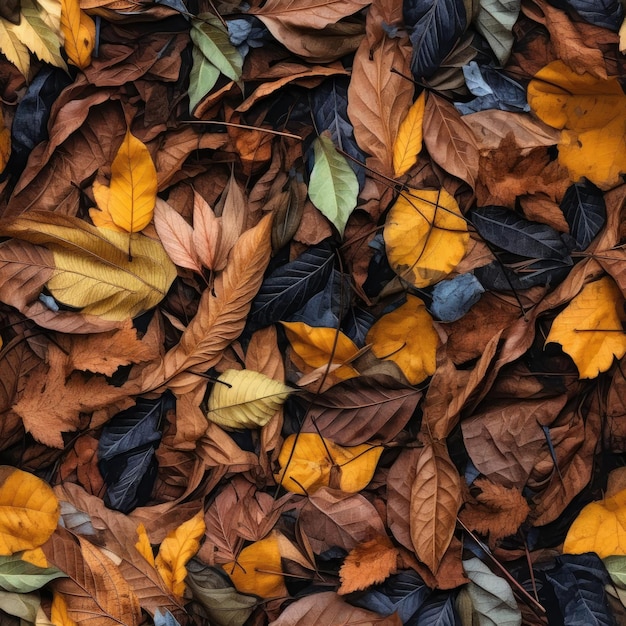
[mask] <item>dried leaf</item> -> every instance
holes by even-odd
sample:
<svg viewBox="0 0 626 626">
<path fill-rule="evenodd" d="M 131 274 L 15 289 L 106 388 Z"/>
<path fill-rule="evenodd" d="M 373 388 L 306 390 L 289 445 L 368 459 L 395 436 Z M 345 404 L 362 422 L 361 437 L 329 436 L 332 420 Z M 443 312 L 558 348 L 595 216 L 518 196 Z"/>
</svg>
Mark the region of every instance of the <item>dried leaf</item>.
<svg viewBox="0 0 626 626">
<path fill-rule="evenodd" d="M 424 90 L 410 108 L 400 125 L 394 144 L 393 157 L 394 176 L 399 177 L 409 171 L 417 161 L 419 153 L 421 152 L 422 146 L 423 132 L 422 128 L 425 111 L 425 103 L 426 93 Z"/>
<path fill-rule="evenodd" d="M 61 24 L 64 37 L 64 47 L 70 62 L 81 69 L 83 69 L 89 65 L 91 61 L 91 56 L 94 48 L 96 35 L 96 28 L 93 19 L 80 9 L 80 5 L 78 0 L 61 0 Z"/>
<path fill-rule="evenodd" d="M 365 589 L 368 587 L 382 582 L 392 574 L 396 573 L 399 552 L 385 535 L 381 535 L 358 545 L 349 552 L 342 565 L 339 572 L 341 584 L 337 592 L 340 595 L 346 594 Z"/>
<path fill-rule="evenodd" d="M 57 592 L 53 594 L 53 598 L 51 606 L 51 621 L 56 626 L 77 626 L 76 622 L 70 617 L 67 604 L 63 595 Z"/>
</svg>

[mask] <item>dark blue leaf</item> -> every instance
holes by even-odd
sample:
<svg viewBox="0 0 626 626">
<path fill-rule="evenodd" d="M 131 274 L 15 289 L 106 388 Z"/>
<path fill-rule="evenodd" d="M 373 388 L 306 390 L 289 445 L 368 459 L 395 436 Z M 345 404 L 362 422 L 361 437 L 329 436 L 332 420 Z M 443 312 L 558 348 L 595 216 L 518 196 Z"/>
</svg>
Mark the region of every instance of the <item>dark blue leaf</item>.
<svg viewBox="0 0 626 626">
<path fill-rule="evenodd" d="M 72 82 L 68 74 L 59 68 L 44 65 L 33 79 L 16 109 L 11 129 L 11 155 L 3 174 L 10 174 L 18 178 L 24 169 L 29 156 L 34 147 L 48 138 L 47 126 L 52 105 L 62 90 Z"/>
<path fill-rule="evenodd" d="M 250 48 L 257 48 L 262 46 L 270 37 L 269 32 L 258 18 L 246 15 L 240 18 L 227 21 L 228 32 L 230 41 L 237 49 L 244 59 L 248 53 Z"/>
<path fill-rule="evenodd" d="M 582 19 L 591 24 L 609 29 L 614 31 L 618 31 L 624 18 L 624 8 L 619 0 L 550 0 L 550 3 L 557 7 L 565 10 L 569 8 L 574 10 Z"/>
<path fill-rule="evenodd" d="M 310 326 L 336 328 L 348 309 L 351 294 L 349 278 L 333 268 L 331 277 L 322 290 L 316 294 L 301 308 L 290 316 L 284 321 L 303 322 Z"/>
<path fill-rule="evenodd" d="M 310 248 L 296 259 L 274 270 L 263 282 L 252 304 L 248 325 L 249 330 L 254 330 L 284 320 L 306 304 L 308 300 L 325 287 L 331 275 L 334 261 L 334 249 L 329 238 Z"/>
<path fill-rule="evenodd" d="M 485 289 L 506 291 L 521 290 L 534 286 L 541 286 L 552 288 L 563 280 L 568 274 L 573 264 L 569 257 L 564 261 L 548 259 L 525 263 L 514 269 L 497 261 L 475 269 L 474 274 Z M 518 261 L 517 266 L 525 260 L 521 257 L 516 257 Z"/>
<path fill-rule="evenodd" d="M 450 280 L 441 281 L 434 286 L 432 293 L 432 303 L 429 309 L 433 315 L 443 322 L 453 322 L 464 316 L 474 304 L 478 301 L 485 290 L 476 277 L 471 273 L 464 273 Z"/>
<path fill-rule="evenodd" d="M 515 112 L 526 112 L 530 110 L 526 97 L 526 90 L 518 83 L 493 67 L 484 65 L 479 66 L 474 60 L 462 68 L 466 84 L 471 93 L 478 97 L 466 103 L 455 103 L 455 107 L 464 115 L 474 112 L 490 109 L 497 109 Z"/>
<path fill-rule="evenodd" d="M 568 223 L 572 237 L 576 240 L 578 250 L 585 250 L 591 242 L 603 227 L 606 221 L 606 207 L 603 192 L 590 181 L 585 179 L 570 186 L 567 190 L 561 202 L 560 207 Z"/>
<path fill-rule="evenodd" d="M 328 130 L 334 144 L 341 150 L 357 160 L 348 159 L 348 162 L 357 176 L 361 190 L 365 183 L 365 169 L 356 162 L 365 163 L 366 156 L 359 147 L 354 136 L 352 124 L 349 120 L 347 112 L 348 99 L 347 92 L 349 81 L 348 77 L 331 77 L 311 92 L 311 110 L 318 134 Z"/>
<path fill-rule="evenodd" d="M 419 575 L 413 571 L 407 570 L 391 576 L 382 583 L 364 592 L 355 593 L 346 597 L 351 604 L 373 611 L 385 616 L 397 612 L 403 624 L 417 612 L 431 593 L 431 589 L 427 587 Z"/>
<path fill-rule="evenodd" d="M 475 208 L 471 213 L 471 220 L 480 235 L 486 240 L 504 250 L 525 257 L 535 259 L 556 259 L 562 261 L 569 259 L 569 249 L 564 236 L 550 226 L 530 221 L 522 217 L 514 211 L 503 207 L 493 206 Z"/>
<path fill-rule="evenodd" d="M 455 603 L 456 593 L 437 591 L 427 599 L 418 612 L 405 622 L 405 626 L 456 626 L 460 624 L 460 621 L 455 610 Z"/>
<path fill-rule="evenodd" d="M 610 611 L 604 586 L 610 584 L 610 579 L 600 558 L 594 552 L 580 555 L 563 555 L 555 559 L 556 566 L 545 573 L 546 581 L 552 585 L 562 613 L 564 623 L 568 626 L 616 626 L 615 620 Z"/>
<path fill-rule="evenodd" d="M 467 26 L 466 12 L 463 0 L 404 0 L 403 5 L 403 14 L 405 26 L 408 30 L 413 49 L 413 54 L 411 62 L 411 69 L 414 76 L 418 81 L 425 77 L 429 77 L 438 70 L 444 58 L 449 54 Z"/>
<path fill-rule="evenodd" d="M 342 331 L 360 348 L 365 346 L 367 333 L 375 321 L 375 317 L 368 311 L 359 307 L 352 307 L 348 312 L 342 322 Z"/>
</svg>

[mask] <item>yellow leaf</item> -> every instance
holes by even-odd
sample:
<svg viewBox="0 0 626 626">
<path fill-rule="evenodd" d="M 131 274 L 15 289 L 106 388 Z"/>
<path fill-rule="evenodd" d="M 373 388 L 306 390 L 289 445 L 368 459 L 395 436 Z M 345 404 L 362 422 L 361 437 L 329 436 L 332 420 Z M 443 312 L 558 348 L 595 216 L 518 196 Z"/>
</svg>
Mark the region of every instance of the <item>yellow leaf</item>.
<svg viewBox="0 0 626 626">
<path fill-rule="evenodd" d="M 390 313 L 384 315 L 370 328 L 366 340 L 372 346 L 372 350 L 376 357 L 394 361 L 400 368 L 410 383 L 416 385 L 435 373 L 436 365 L 436 352 L 439 341 L 438 335 L 433 325 L 432 319 L 422 300 L 412 295 L 407 295 L 407 302 Z"/>
<path fill-rule="evenodd" d="M 99 228 L 107 228 L 119 232 L 128 232 L 115 224 L 109 210 L 110 187 L 96 181 L 94 181 L 92 189 L 96 203 L 98 208 L 89 208 L 89 214 L 95 226 Z"/>
<path fill-rule="evenodd" d="M 153 551 L 145 528 L 142 522 L 140 523 L 137 528 L 138 541 L 134 544 L 136 548 L 140 553 L 152 567 L 156 567 Z"/>
<path fill-rule="evenodd" d="M 445 189 L 437 190 L 420 190 L 410 189 L 398 198 L 387 217 L 383 233 L 388 259 L 393 270 L 402 278 L 419 288 L 427 287 L 436 283 L 445 278 L 455 268 L 465 255 L 469 242 L 469 236 L 466 223 L 455 200 Z"/>
<path fill-rule="evenodd" d="M 30 52 L 24 43 L 21 42 L 18 35 L 10 28 L 10 23 L 0 19 L 0 50 L 10 62 L 14 64 L 21 73 L 26 77 L 28 76 L 30 67 Z"/>
<path fill-rule="evenodd" d="M 78 0 L 61 0 L 61 25 L 65 40 L 64 47 L 70 62 L 81 69 L 85 69 L 91 62 L 91 56 L 94 48 L 96 33 L 95 24 L 91 17 L 81 10 Z"/>
<path fill-rule="evenodd" d="M 169 533 L 162 543 L 155 561 L 156 568 L 168 588 L 178 597 L 182 597 L 185 590 L 185 579 L 187 575 L 186 563 L 197 553 L 200 544 L 199 540 L 204 534 L 206 528 L 204 520 L 204 513 L 202 509 L 194 516 Z"/>
<path fill-rule="evenodd" d="M 626 490 L 622 490 L 613 496 L 597 502 L 592 502 L 583 508 L 569 529 L 563 547 L 563 552 L 570 554 L 580 554 L 588 552 L 596 552 L 601 559 L 613 555 L 626 555 Z"/>
<path fill-rule="evenodd" d="M 528 101 L 531 108 L 542 121 L 557 129 L 563 129 L 559 145 L 558 159 L 569 171 L 572 180 L 577 181 L 584 176 L 605 190 L 620 182 L 620 174 L 626 172 L 626 97 L 617 78 L 602 80 L 587 73 L 579 74 L 558 59 L 549 64 L 537 73 L 528 86 Z"/>
<path fill-rule="evenodd" d="M 264 426 L 280 408 L 288 396 L 293 390 L 289 387 L 258 372 L 251 370 L 234 370 L 230 369 L 223 372 L 218 378 L 209 397 L 207 418 L 226 429 L 256 428 Z"/>
<path fill-rule="evenodd" d="M 148 225 L 152 218 L 156 200 L 157 184 L 156 169 L 147 147 L 127 130 L 125 137 L 111 165 L 111 178 L 108 202 L 108 210 L 114 223 L 127 232 L 132 233 L 140 231 Z M 99 207 L 104 211 L 105 207 Z"/>
<path fill-rule="evenodd" d="M 342 365 L 334 371 L 335 376 L 342 380 L 357 376 L 358 372 L 348 365 L 343 365 L 349 362 L 358 355 L 359 349 L 345 334 L 332 328 L 320 327 L 312 327 L 302 322 L 281 322 L 285 328 L 287 337 L 294 351 L 302 360 L 305 364 L 314 369 L 326 366 L 332 363 Z"/>
<path fill-rule="evenodd" d="M 21 560 L 25 561 L 34 565 L 41 568 L 47 568 L 49 565 L 46 556 L 41 548 L 38 547 L 33 549 L 24 551 L 20 556 Z"/>
<path fill-rule="evenodd" d="M 338 486 L 344 492 L 355 493 L 364 489 L 371 480 L 383 448 L 367 444 L 350 447 L 343 447 L 314 433 L 301 433 L 286 438 L 281 449 L 278 460 L 281 469 L 275 476 L 276 480 L 286 489 L 291 492 L 305 495 L 325 486 L 331 486 L 331 477 L 338 473 Z"/>
<path fill-rule="evenodd" d="M 32 474 L 7 466 L 0 466 L 0 555 L 10 555 L 18 551 L 34 549 L 44 544 L 53 533 L 57 525 L 60 513 L 59 503 L 50 486 Z"/>
<path fill-rule="evenodd" d="M 77 626 L 77 623 L 70 617 L 67 604 L 64 598 L 61 594 L 54 592 L 51 607 L 51 622 L 56 626 Z"/>
<path fill-rule="evenodd" d="M 563 351 L 571 356 L 578 369 L 580 378 L 593 378 L 611 367 L 614 357 L 621 358 L 626 354 L 626 336 L 622 328 L 622 322 L 626 320 L 624 309 L 624 299 L 618 287 L 610 277 L 606 276 L 599 280 L 585 285 L 582 290 L 554 320 L 545 343 L 553 342 L 561 344 Z"/>
<path fill-rule="evenodd" d="M 422 127 L 425 110 L 425 92 L 424 90 L 410 108 L 406 116 L 400 125 L 394 144 L 393 151 L 393 157 L 394 175 L 398 177 L 404 174 L 417 162 L 418 156 L 422 148 L 422 142 L 423 136 Z"/>
<path fill-rule="evenodd" d="M 279 536 L 275 530 L 269 536 L 248 546 L 241 551 L 236 561 L 227 563 L 222 566 L 230 577 L 233 584 L 238 591 L 242 593 L 252 594 L 265 598 L 283 597 L 288 595 L 284 582 L 282 571 Z"/>
</svg>

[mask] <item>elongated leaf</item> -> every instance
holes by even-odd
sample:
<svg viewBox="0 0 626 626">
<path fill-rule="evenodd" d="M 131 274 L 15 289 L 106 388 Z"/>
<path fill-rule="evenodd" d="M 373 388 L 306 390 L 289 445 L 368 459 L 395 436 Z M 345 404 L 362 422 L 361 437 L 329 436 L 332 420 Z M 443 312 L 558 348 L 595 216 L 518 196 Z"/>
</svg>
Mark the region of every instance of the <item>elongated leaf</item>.
<svg viewBox="0 0 626 626">
<path fill-rule="evenodd" d="M 193 63 L 189 78 L 189 111 L 192 112 L 198 104 L 214 87 L 220 75 L 220 71 L 202 52 L 199 48 L 194 46 L 192 50 L 192 57 Z"/>
<path fill-rule="evenodd" d="M 617 0 L 552 0 L 551 4 L 563 9 L 572 9 L 582 17 L 586 22 L 612 30 L 617 31 L 621 25 L 624 18 L 624 6 Z"/>
<path fill-rule="evenodd" d="M 250 370 L 226 370 L 218 378 L 209 398 L 207 418 L 221 426 L 228 429 L 255 428 L 264 426 L 280 408 L 288 396 L 293 390 L 289 387 L 258 372 Z"/>
<path fill-rule="evenodd" d="M 393 158 L 394 174 L 396 177 L 405 174 L 417 161 L 418 156 L 422 148 L 423 131 L 422 128 L 425 110 L 425 92 L 422 92 L 407 113 L 400 126 L 395 141 L 393 151 Z"/>
<path fill-rule="evenodd" d="M 474 22 L 479 33 L 483 35 L 491 47 L 501 65 L 505 65 L 510 55 L 513 43 L 512 29 L 517 20 L 520 10 L 521 0 L 479 0 L 479 10 Z"/>
<path fill-rule="evenodd" d="M 411 417 L 422 395 L 419 391 L 405 385 L 390 376 L 361 376 L 341 382 L 321 394 L 315 396 L 303 426 L 303 432 L 312 432 L 319 431 L 323 436 L 332 440 L 341 445 L 355 445 L 371 441 L 387 442 L 394 438 Z"/>
<path fill-rule="evenodd" d="M 243 60 L 239 52 L 230 42 L 227 30 L 216 16 L 209 13 L 203 13 L 192 19 L 191 40 L 204 57 L 209 61 L 222 73 L 233 81 L 238 80 L 241 75 Z"/>
<path fill-rule="evenodd" d="M 157 185 L 157 174 L 152 158 L 146 146 L 128 130 L 111 166 L 111 179 L 109 195 L 108 210 L 114 223 L 125 231 L 131 233 L 136 233 L 145 228 L 152 219 L 156 199 Z"/>
<path fill-rule="evenodd" d="M 37 590 L 52 580 L 66 575 L 57 568 L 51 567 L 39 567 L 21 559 L 19 554 L 15 554 L 11 556 L 0 556 L 0 588 L 10 592 L 26 593 Z"/>
<path fill-rule="evenodd" d="M 431 589 L 427 587 L 421 577 L 413 571 L 407 570 L 391 576 L 383 583 L 374 587 L 358 597 L 354 602 L 356 605 L 383 615 L 390 615 L 396 613 L 404 625 L 417 612 L 431 593 Z"/>
<path fill-rule="evenodd" d="M 33 475 L 18 469 L 2 465 L 0 469 L 0 555 L 10 555 L 18 551 L 39 547 L 50 537 L 56 527 L 59 517 L 59 503 L 48 484 Z"/>
<path fill-rule="evenodd" d="M 446 171 L 468 183 L 471 187 L 475 187 L 479 164 L 479 153 L 474 134 L 464 123 L 459 113 L 454 106 L 432 92 L 427 96 L 423 128 L 424 128 L 424 143 L 432 159 Z"/>
<path fill-rule="evenodd" d="M 334 23 L 358 11 L 369 4 L 366 0 L 329 0 L 323 3 L 312 4 L 306 0 L 267 0 L 261 7 L 253 8 L 249 12 L 259 17 L 272 33 L 277 24 L 289 24 L 295 26 L 317 29 L 321 29 Z"/>
<path fill-rule="evenodd" d="M 560 233 L 549 226 L 527 220 L 516 213 L 503 207 L 487 206 L 474 209 L 471 214 L 471 218 L 480 235 L 489 242 L 509 252 L 530 258 L 565 260 L 569 257 L 568 247 Z"/>
<path fill-rule="evenodd" d="M 565 555 L 557 557 L 555 567 L 544 574 L 548 582 L 552 585 L 563 616 L 564 623 L 573 626 L 616 626 L 616 622 L 609 609 L 605 590 L 605 586 L 609 584 L 609 577 L 600 558 L 594 552 L 580 555 Z"/>
<path fill-rule="evenodd" d="M 356 206 L 359 187 L 356 175 L 344 156 L 338 153 L 331 139 L 322 135 L 314 140 L 313 144 L 314 156 L 314 163 L 310 178 L 308 192 L 312 202 L 333 224 L 342 236 L 349 217 Z"/>
<path fill-rule="evenodd" d="M 451 51 L 457 41 L 466 28 L 467 22 L 463 0 L 409 0 L 403 3 L 403 12 L 405 24 L 409 31 L 413 50 L 411 69 L 415 78 L 419 81 L 432 75 L 440 66 L 442 61 Z"/>
<path fill-rule="evenodd" d="M 531 262 L 524 257 L 516 255 L 508 255 L 506 257 L 475 269 L 474 274 L 486 290 L 495 290 L 510 291 L 527 289 L 534 286 L 554 287 L 566 278 L 573 265 L 573 261 L 568 256 L 565 260 L 551 259 L 544 259 Z"/>
<path fill-rule="evenodd" d="M 299 309 L 309 301 L 311 297 L 323 289 L 331 275 L 334 261 L 334 251 L 330 239 L 326 239 L 309 249 L 293 261 L 282 266 L 271 273 L 263 282 L 253 302 L 248 323 L 252 330 L 272 324 L 284 319 Z"/>
<path fill-rule="evenodd" d="M 410 529 L 412 542 L 418 557 L 434 574 L 438 570 L 441 560 L 451 541 L 455 530 L 457 513 L 461 503 L 461 492 L 460 477 L 448 454 L 445 443 L 435 442 L 424 447 L 418 460 L 415 479 L 411 491 L 411 512 Z"/>
<path fill-rule="evenodd" d="M 603 227 L 606 221 L 606 205 L 602 191 L 592 183 L 584 179 L 582 182 L 575 183 L 568 188 L 561 202 L 560 207 L 570 227 L 570 233 L 576 241 L 578 250 L 585 250 Z"/>
<path fill-rule="evenodd" d="M 93 19 L 80 9 L 80 5 L 78 0 L 61 0 L 61 24 L 64 37 L 64 47 L 70 62 L 83 70 L 91 63 L 91 56 L 95 45 L 96 29 Z"/>
<path fill-rule="evenodd" d="M 495 575 L 482 561 L 475 557 L 462 562 L 466 574 L 470 580 L 468 590 L 474 609 L 478 615 L 481 623 L 487 626 L 521 626 L 522 620 L 516 601 L 510 586 L 504 579 Z"/>
<path fill-rule="evenodd" d="M 194 599 L 202 603 L 212 623 L 218 626 L 240 626 L 244 624 L 252 612 L 257 603 L 257 597 L 238 593 L 224 573 L 220 570 L 207 566 L 198 559 L 192 558 L 187 565 L 188 572 L 186 582 L 193 594 Z"/>
</svg>

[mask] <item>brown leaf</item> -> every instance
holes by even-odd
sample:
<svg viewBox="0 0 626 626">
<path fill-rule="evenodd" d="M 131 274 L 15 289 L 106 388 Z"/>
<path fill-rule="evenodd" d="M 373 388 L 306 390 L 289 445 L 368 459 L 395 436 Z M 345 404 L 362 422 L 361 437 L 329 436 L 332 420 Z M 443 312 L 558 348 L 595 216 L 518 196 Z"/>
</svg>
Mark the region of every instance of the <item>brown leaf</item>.
<svg viewBox="0 0 626 626">
<path fill-rule="evenodd" d="M 428 442 L 422 450 L 418 459 L 411 491 L 411 508 L 410 529 L 412 542 L 417 556 L 435 574 L 452 539 L 456 524 L 457 513 L 461 504 L 461 483 L 457 469 L 451 461 L 444 443 Z"/>
<path fill-rule="evenodd" d="M 370 10 L 366 22 L 367 35 L 362 41 L 354 58 L 352 74 L 348 91 L 348 114 L 353 125 L 355 138 L 362 150 L 374 157 L 370 165 L 384 175 L 393 176 L 393 150 L 399 126 L 412 103 L 414 88 L 401 74 L 405 76 L 410 75 L 410 60 L 412 53 L 412 47 L 407 37 L 390 38 L 383 29 L 382 15 L 389 12 Z M 388 15 L 387 24 L 391 23 L 395 15 Z"/>
<path fill-rule="evenodd" d="M 217 208 L 216 209 L 217 214 L 221 216 L 221 235 L 218 239 L 214 255 L 215 270 L 222 270 L 226 265 L 228 256 L 244 229 L 246 218 L 247 202 L 239 185 L 232 174 L 230 180 Z"/>
<path fill-rule="evenodd" d="M 346 550 L 351 550 L 359 544 L 385 532 L 383 523 L 375 508 L 366 498 L 359 494 L 347 494 L 338 490 L 323 486 L 314 493 L 309 495 L 301 510 L 298 521 L 299 531 L 306 536 L 314 552 L 320 554 L 334 546 L 338 546 Z"/>
<path fill-rule="evenodd" d="M 67 574 L 69 578 L 56 579 L 52 584 L 54 591 L 61 594 L 66 601 L 70 617 L 76 622 L 97 626 L 111 626 L 122 623 L 131 626 L 137 625 L 141 620 L 141 609 L 136 595 L 115 564 L 94 545 L 82 537 L 76 537 L 60 526 L 42 548 L 49 562 Z"/>
<path fill-rule="evenodd" d="M 381 583 L 392 574 L 396 573 L 399 553 L 398 549 L 394 547 L 386 535 L 380 535 L 368 541 L 359 544 L 348 553 L 339 571 L 341 583 L 337 593 L 341 595 L 365 589 L 375 584 Z"/>
<path fill-rule="evenodd" d="M 473 133 L 463 120 L 460 114 L 453 105 L 431 91 L 427 96 L 423 127 L 423 141 L 432 159 L 447 172 L 468 183 L 470 187 L 475 188 L 479 170 L 479 153 L 477 144 Z"/>
<path fill-rule="evenodd" d="M 411 537 L 410 523 L 411 515 L 411 497 L 412 487 L 416 474 L 416 468 L 423 448 L 408 448 L 403 450 L 390 468 L 387 478 L 387 515 L 388 525 L 395 539 L 409 551 L 414 549 Z"/>
<path fill-rule="evenodd" d="M 368 610 L 355 607 L 347 603 L 337 594 L 333 592 L 322 592 L 298 600 L 287 607 L 276 620 L 271 622 L 269 626 L 320 626 L 320 624 L 365 624 L 373 626 L 401 626 L 402 621 L 396 612 L 388 616 L 382 616 Z"/>
</svg>

